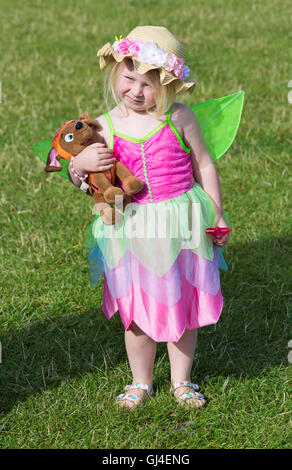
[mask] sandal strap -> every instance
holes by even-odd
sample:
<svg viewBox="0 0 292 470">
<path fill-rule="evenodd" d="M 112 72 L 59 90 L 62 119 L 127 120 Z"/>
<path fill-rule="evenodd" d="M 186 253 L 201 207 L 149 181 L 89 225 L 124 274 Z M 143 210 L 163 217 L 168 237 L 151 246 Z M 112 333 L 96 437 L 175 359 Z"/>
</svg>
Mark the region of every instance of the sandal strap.
<svg viewBox="0 0 292 470">
<path fill-rule="evenodd" d="M 128 385 L 125 387 L 125 391 L 128 391 L 134 389 L 141 389 L 147 392 L 150 397 L 151 397 L 154 395 L 154 391 L 153 388 L 146 384 L 142 384 L 142 383 L 137 382 L 130 385 Z"/>
<path fill-rule="evenodd" d="M 193 389 L 193 390 L 197 391 L 199 390 L 199 386 L 196 384 L 192 383 L 189 381 L 181 381 L 179 382 L 175 382 L 173 385 L 174 390 L 175 390 L 180 387 L 186 386 Z"/>
<path fill-rule="evenodd" d="M 190 391 L 182 394 L 176 397 L 180 402 L 183 401 L 193 398 L 199 399 L 205 399 L 204 395 L 202 393 L 198 393 L 199 387 L 197 384 L 192 383 L 189 381 L 183 381 L 179 382 L 175 382 L 173 385 L 173 389 L 174 391 L 179 388 L 182 387 L 186 387 L 190 388 Z"/>
</svg>

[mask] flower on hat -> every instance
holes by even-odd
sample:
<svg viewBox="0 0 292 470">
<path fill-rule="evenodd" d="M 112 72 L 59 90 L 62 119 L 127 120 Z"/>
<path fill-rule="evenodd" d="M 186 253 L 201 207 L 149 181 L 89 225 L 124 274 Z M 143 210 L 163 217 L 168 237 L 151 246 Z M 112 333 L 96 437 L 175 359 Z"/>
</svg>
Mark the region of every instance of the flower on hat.
<svg viewBox="0 0 292 470">
<path fill-rule="evenodd" d="M 124 38 L 126 39 L 122 39 L 118 44 L 118 52 L 124 55 L 129 53 L 129 46 L 131 42 L 130 42 L 128 38 Z"/>
<path fill-rule="evenodd" d="M 165 69 L 170 72 L 171 71 L 175 68 L 174 67 L 177 57 L 176 58 L 175 54 L 168 54 L 167 56 L 167 60 L 164 66 Z"/>
<path fill-rule="evenodd" d="M 138 57 L 141 47 L 143 43 L 140 41 L 132 41 L 129 46 L 129 53 L 133 56 L 134 56 Z"/>
<path fill-rule="evenodd" d="M 142 61 L 151 64 L 159 66 L 157 67 L 163 66 L 163 65 L 167 60 L 167 53 L 165 50 L 158 48 L 154 42 L 149 41 L 144 43 L 140 50 L 140 52 L 138 56 Z"/>
<path fill-rule="evenodd" d="M 184 68 L 184 63 L 183 59 L 179 58 L 177 58 L 176 62 L 175 60 L 174 69 L 173 68 L 175 75 L 181 78 L 183 76 Z"/>
<path fill-rule="evenodd" d="M 118 53 L 124 55 L 131 55 L 139 58 L 143 62 L 165 68 L 169 72 L 173 72 L 178 78 L 185 79 L 188 77 L 190 69 L 184 63 L 183 59 L 171 53 L 170 54 L 164 49 L 159 47 L 152 41 L 143 42 L 141 41 L 130 41 L 128 37 L 117 39 L 112 45 L 113 50 Z"/>
<path fill-rule="evenodd" d="M 190 72 L 190 68 L 189 67 L 185 65 L 184 68 L 183 73 L 181 78 L 184 80 L 188 77 Z"/>
</svg>

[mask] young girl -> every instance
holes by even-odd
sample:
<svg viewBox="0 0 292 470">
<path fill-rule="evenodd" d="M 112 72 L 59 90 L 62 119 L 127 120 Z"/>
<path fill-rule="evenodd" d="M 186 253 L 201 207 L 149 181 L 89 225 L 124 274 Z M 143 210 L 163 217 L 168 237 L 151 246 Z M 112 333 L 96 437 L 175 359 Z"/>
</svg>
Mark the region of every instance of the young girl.
<svg viewBox="0 0 292 470">
<path fill-rule="evenodd" d="M 72 182 L 78 186 L 88 172 L 109 170 L 113 165 L 114 159 L 122 161 L 144 184 L 144 190 L 132 197 L 135 210 L 124 210 L 122 226 L 104 225 L 98 215 L 90 228 L 91 246 L 89 257 L 90 265 L 97 277 L 105 270 L 103 310 L 108 319 L 118 310 L 125 329 L 125 345 L 134 381 L 115 399 L 119 405 L 133 409 L 153 396 L 152 381 L 157 342 L 167 342 L 171 371 L 172 391 L 179 404 L 188 408 L 203 406 L 206 402 L 197 385 L 191 382 L 191 371 L 197 339 L 197 328 L 218 322 L 223 303 L 220 287 L 218 264 L 218 250 L 228 242 L 228 235 L 213 238 L 204 232 L 207 227 L 228 227 L 223 217 L 219 183 L 216 169 L 206 148 L 197 119 L 188 106 L 174 102 L 176 95 L 195 89 L 195 79 L 187 79 L 189 69 L 184 63 L 184 47 L 166 28 L 150 26 L 136 27 L 125 39 L 117 39 L 113 44 L 107 43 L 98 53 L 101 68 L 110 67 L 109 83 L 117 104 L 111 111 L 97 118 L 101 126 L 100 132 L 106 144 L 93 144 L 76 156 L 69 171 Z"/>
</svg>

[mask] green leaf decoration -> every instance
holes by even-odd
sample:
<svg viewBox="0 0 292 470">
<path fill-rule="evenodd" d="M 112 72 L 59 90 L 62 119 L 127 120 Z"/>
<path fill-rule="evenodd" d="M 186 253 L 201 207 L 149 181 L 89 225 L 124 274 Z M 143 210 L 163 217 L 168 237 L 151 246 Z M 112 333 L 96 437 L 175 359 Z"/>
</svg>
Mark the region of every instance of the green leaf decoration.
<svg viewBox="0 0 292 470">
<path fill-rule="evenodd" d="M 204 136 L 206 145 L 213 161 L 215 161 L 225 154 L 233 142 L 239 126 L 242 112 L 244 97 L 244 91 L 239 91 L 239 92 L 223 97 L 204 102 L 191 106 L 191 108 L 198 120 Z"/>
</svg>

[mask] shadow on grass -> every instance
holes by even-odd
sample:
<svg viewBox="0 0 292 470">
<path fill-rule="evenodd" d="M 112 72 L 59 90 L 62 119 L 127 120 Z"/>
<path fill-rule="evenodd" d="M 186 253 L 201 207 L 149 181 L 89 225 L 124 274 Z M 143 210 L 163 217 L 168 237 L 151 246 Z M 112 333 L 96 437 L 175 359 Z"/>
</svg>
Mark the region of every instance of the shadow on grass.
<svg viewBox="0 0 292 470">
<path fill-rule="evenodd" d="M 292 338 L 289 289 L 290 270 L 291 240 L 287 239 L 270 239 L 244 245 L 236 245 L 228 247 L 225 253 L 229 266 L 229 271 L 222 276 L 222 289 L 225 303 L 223 313 L 217 325 L 206 327 L 200 331 L 199 342 L 194 363 L 193 375 L 199 383 L 209 376 L 228 376 L 243 377 L 256 376 L 268 369 L 283 364 L 287 367 L 288 343 Z M 6 413 L 19 401 L 24 401 L 29 396 L 52 388 L 88 373 L 104 373 L 126 363 L 126 355 L 124 346 L 123 327 L 117 315 L 108 322 L 101 310 L 93 306 L 83 313 L 54 318 L 48 317 L 26 329 L 10 331 L 0 338 L 2 347 L 2 362 L 0 366 L 1 386 L 0 394 L 1 412 Z M 162 358 L 166 351 L 165 344 L 158 344 L 157 359 Z M 164 387 L 164 380 L 169 387 L 169 378 L 156 378 Z"/>
</svg>

